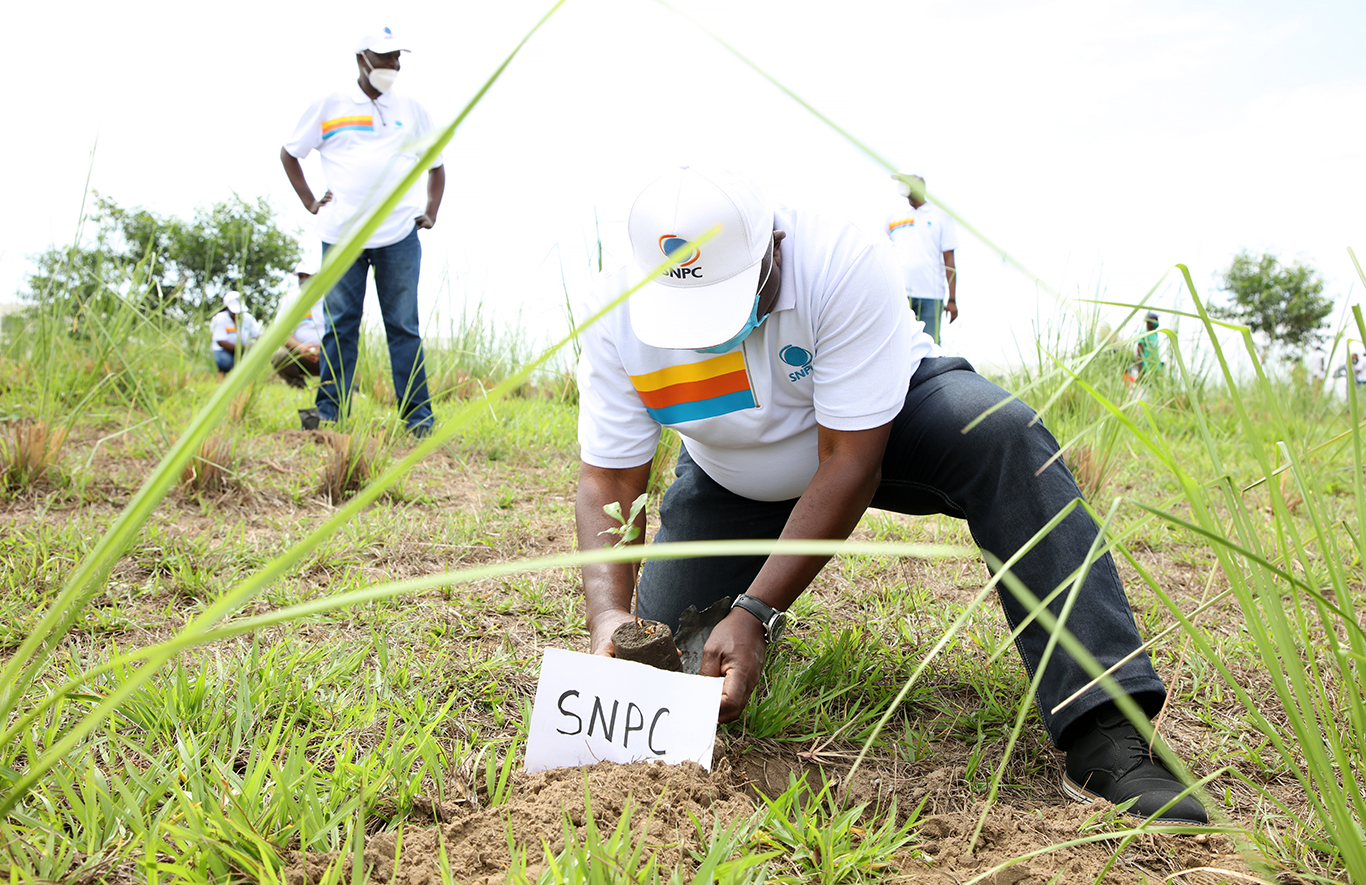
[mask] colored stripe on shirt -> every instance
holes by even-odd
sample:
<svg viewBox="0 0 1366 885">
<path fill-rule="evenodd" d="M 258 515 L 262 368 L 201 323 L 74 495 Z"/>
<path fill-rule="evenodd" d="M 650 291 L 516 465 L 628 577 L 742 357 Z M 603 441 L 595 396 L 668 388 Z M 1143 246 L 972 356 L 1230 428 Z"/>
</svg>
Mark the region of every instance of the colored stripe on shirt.
<svg viewBox="0 0 1366 885">
<path fill-rule="evenodd" d="M 371 115 L 342 117 L 326 121 L 322 125 L 322 136 L 324 140 L 340 132 L 347 131 L 373 131 L 373 119 Z"/>
<path fill-rule="evenodd" d="M 700 362 L 668 367 L 651 373 L 631 376 L 632 383 L 651 417 L 662 425 L 671 425 L 708 418 L 757 407 L 741 352 L 736 351 Z"/>
<path fill-rule="evenodd" d="M 898 230 L 905 227 L 913 227 L 915 221 L 914 217 L 888 222 L 888 234 L 893 233 Z"/>
</svg>

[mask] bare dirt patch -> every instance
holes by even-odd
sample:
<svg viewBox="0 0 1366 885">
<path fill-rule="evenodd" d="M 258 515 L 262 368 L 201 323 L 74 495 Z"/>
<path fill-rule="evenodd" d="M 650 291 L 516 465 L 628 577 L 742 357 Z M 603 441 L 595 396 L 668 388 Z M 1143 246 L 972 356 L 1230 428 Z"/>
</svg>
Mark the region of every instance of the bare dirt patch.
<svg viewBox="0 0 1366 885">
<path fill-rule="evenodd" d="M 375 834 L 366 841 L 363 856 L 370 880 L 405 885 L 442 882 L 440 854 L 444 851 L 454 882 L 503 883 L 512 860 L 507 848 L 509 835 L 520 846 L 546 844 L 553 853 L 563 850 L 566 819 L 578 843 L 584 842 L 590 809 L 599 833 L 610 833 L 629 808 L 633 834 L 667 869 L 704 849 L 712 827 L 749 819 L 764 806 L 757 794 L 788 783 L 788 773 L 820 778 L 820 772 L 807 762 L 793 768 L 780 758 L 746 759 L 737 766 L 722 758 L 710 774 L 694 764 L 671 766 L 643 762 L 626 765 L 603 763 L 581 769 L 561 769 L 514 776 L 510 799 L 503 805 L 483 808 L 464 801 L 423 802 L 420 810 L 432 822 L 404 828 L 400 842 L 396 830 Z M 886 859 L 886 881 L 917 883 L 955 883 L 995 870 L 985 881 L 997 885 L 1042 885 L 1049 882 L 1088 882 L 1096 880 L 1126 885 L 1166 880 L 1193 883 L 1226 882 L 1210 870 L 1245 876 L 1252 872 L 1223 837 L 1146 835 L 1132 841 L 1120 851 L 1122 837 L 1105 835 L 1126 825 L 1116 824 L 1108 806 L 1055 802 L 1015 804 L 997 803 L 988 812 L 976 845 L 970 843 L 984 805 L 922 816 L 914 845 Z M 316 885 L 337 862 L 349 880 L 353 860 L 344 853 L 293 854 L 284 874 L 289 885 Z M 951 806 L 953 794 L 963 795 L 950 769 L 935 769 L 924 778 L 925 793 Z M 541 870 L 542 859 L 533 852 L 525 859 L 532 882 Z M 899 824 L 915 805 L 898 805 Z M 868 784 L 882 779 L 875 766 L 867 773 Z M 757 852 L 772 848 L 772 844 L 753 844 L 748 849 Z M 774 860 L 774 872 L 785 871 L 782 858 Z M 1090 836 L 1091 843 L 1068 845 Z M 706 829 L 700 837 L 694 818 Z"/>
</svg>

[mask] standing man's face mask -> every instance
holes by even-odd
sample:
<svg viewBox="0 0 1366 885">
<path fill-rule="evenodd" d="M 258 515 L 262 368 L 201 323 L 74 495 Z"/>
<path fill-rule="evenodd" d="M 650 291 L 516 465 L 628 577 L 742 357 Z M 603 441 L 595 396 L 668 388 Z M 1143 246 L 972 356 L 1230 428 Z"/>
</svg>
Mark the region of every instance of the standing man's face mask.
<svg viewBox="0 0 1366 885">
<path fill-rule="evenodd" d="M 400 71 L 387 68 L 376 68 L 370 63 L 369 59 L 362 55 L 367 68 L 367 76 L 371 85 L 381 94 L 387 93 L 392 87 Z"/>
</svg>

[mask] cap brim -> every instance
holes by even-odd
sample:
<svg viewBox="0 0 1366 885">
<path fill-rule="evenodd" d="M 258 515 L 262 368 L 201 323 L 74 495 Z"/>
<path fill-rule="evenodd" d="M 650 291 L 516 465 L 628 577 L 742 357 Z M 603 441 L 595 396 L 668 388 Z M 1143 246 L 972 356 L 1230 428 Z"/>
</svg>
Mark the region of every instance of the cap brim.
<svg viewBox="0 0 1366 885">
<path fill-rule="evenodd" d="M 650 281 L 629 297 L 631 326 L 639 339 L 647 345 L 667 349 L 698 349 L 717 346 L 733 337 L 744 327 L 754 308 L 762 262 L 758 263 L 727 279 L 707 286 L 672 286 Z"/>
</svg>

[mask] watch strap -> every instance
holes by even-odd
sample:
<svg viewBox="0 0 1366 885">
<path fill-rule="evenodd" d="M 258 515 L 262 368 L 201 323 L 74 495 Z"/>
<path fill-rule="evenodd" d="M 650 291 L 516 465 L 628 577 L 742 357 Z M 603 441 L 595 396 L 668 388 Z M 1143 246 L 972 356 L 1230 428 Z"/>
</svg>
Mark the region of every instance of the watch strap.
<svg viewBox="0 0 1366 885">
<path fill-rule="evenodd" d="M 776 609 L 756 598 L 747 594 L 740 594 L 732 604 L 732 608 L 742 608 L 758 619 L 763 627 L 766 640 L 770 640 L 770 628 L 779 613 Z"/>
</svg>

